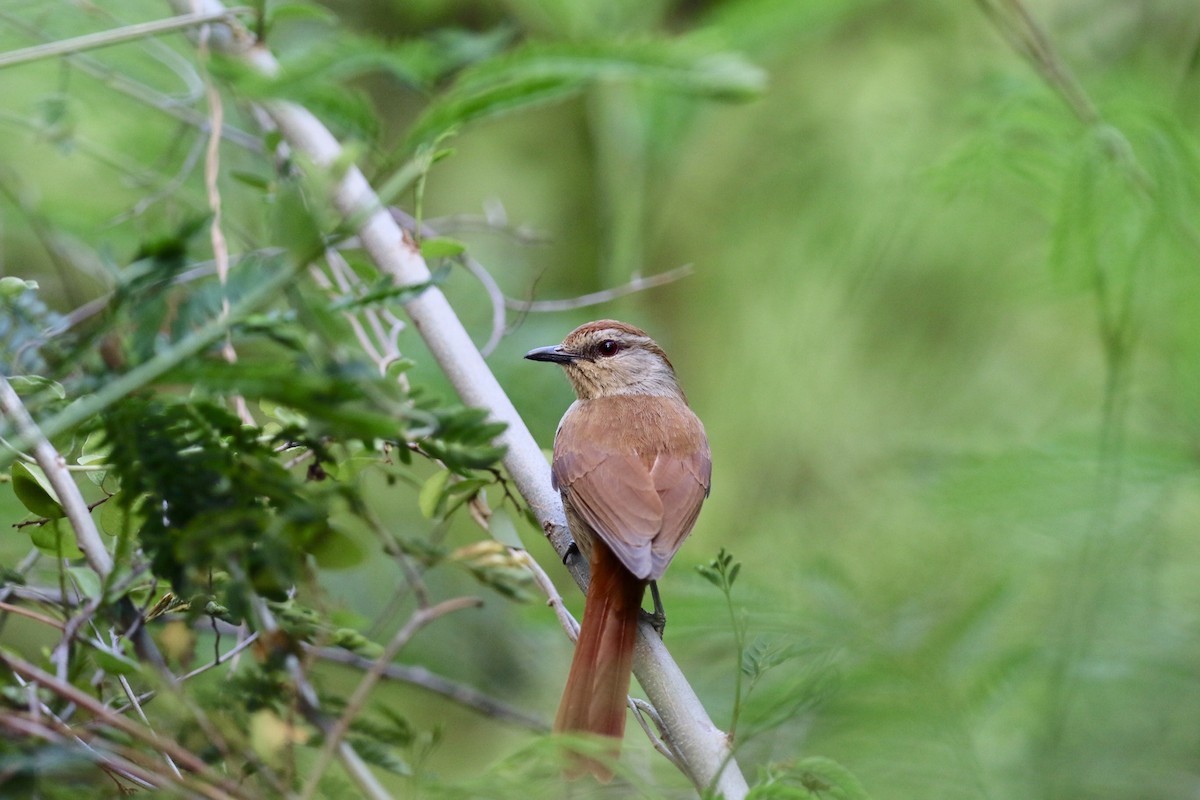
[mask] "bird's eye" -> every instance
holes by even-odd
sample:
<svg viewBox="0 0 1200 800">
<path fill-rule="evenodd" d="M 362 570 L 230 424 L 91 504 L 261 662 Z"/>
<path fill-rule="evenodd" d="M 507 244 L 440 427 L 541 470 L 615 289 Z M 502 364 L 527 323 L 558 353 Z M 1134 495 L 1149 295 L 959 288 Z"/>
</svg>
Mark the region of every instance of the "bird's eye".
<svg viewBox="0 0 1200 800">
<path fill-rule="evenodd" d="M 619 344 L 614 340 L 609 339 L 601 342 L 598 346 L 598 351 L 601 355 L 606 357 L 615 355 L 620 349 Z"/>
</svg>

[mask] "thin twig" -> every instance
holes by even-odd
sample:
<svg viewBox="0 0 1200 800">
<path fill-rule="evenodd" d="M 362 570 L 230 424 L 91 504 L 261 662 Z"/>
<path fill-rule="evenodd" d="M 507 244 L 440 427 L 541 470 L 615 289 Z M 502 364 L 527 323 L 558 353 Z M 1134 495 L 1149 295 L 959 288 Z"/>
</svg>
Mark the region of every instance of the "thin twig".
<svg viewBox="0 0 1200 800">
<path fill-rule="evenodd" d="M 335 750 L 339 748 L 353 720 L 361 710 L 373 689 L 397 654 L 420 629 L 439 618 L 462 609 L 481 605 L 481 600 L 473 597 L 462 597 L 444 601 L 431 607 L 418 609 L 392 639 L 362 678 L 347 702 L 341 716 L 325 735 L 325 742 L 318 756 L 300 796 L 300 800 L 310 800 L 315 795 L 320 779 L 328 768 Z"/>
<path fill-rule="evenodd" d="M 62 629 L 63 633 L 50 655 L 50 662 L 55 665 L 57 678 L 65 682 L 68 678 L 70 665 L 71 648 L 74 644 L 75 638 L 80 628 L 92 621 L 93 616 L 104 600 L 104 593 L 100 592 L 95 596 L 90 598 L 74 615 L 69 618 Z"/>
<path fill-rule="evenodd" d="M 224 126 L 224 106 L 220 94 L 205 69 L 202 74 L 203 84 L 209 110 L 210 128 L 205 154 L 204 180 L 207 202 L 212 216 L 210 223 L 210 238 L 218 281 L 222 289 L 220 319 L 228 319 L 231 306 L 227 290 L 230 267 L 229 249 L 222 227 L 223 206 L 219 184 L 221 132 Z M 235 411 L 244 424 L 253 426 L 255 421 L 243 396 L 237 394 L 232 399 Z M 227 330 L 220 353 L 226 362 L 232 364 L 237 362 L 237 353 L 234 347 L 231 330 Z M 200 28 L 198 50 L 202 63 L 208 59 L 207 37 L 211 28 L 205 25 Z"/>
<path fill-rule="evenodd" d="M 566 607 L 561 596 L 550 578 L 537 561 L 530 556 L 526 551 L 509 548 L 509 553 L 513 560 L 525 566 L 533 576 L 535 584 L 539 586 L 547 598 L 547 605 L 552 609 L 562 628 L 573 642 L 578 640 L 580 627 L 579 623 Z"/>
<path fill-rule="evenodd" d="M 174 679 L 176 685 L 181 684 L 216 667 L 229 663 L 241 652 L 258 640 L 260 634 L 255 631 L 219 657 L 185 674 Z M 157 695 L 157 691 L 151 690 L 136 696 L 137 703 L 145 703 L 151 700 Z M 123 714 L 133 707 L 133 702 L 113 708 L 113 714 Z"/>
<path fill-rule="evenodd" d="M 504 703 L 470 686 L 446 678 L 423 667 L 388 663 L 380 677 L 409 684 L 439 695 L 451 701 L 491 718 L 511 723 L 538 733 L 547 733 L 550 727 L 545 721 Z M 376 661 L 339 648 L 314 648 L 315 655 L 320 659 L 363 669 L 371 669 Z"/>
<path fill-rule="evenodd" d="M 208 128 L 208 118 L 190 107 L 188 98 L 168 95 L 109 67 L 93 57 L 78 53 L 66 55 L 66 60 L 76 69 L 114 90 L 202 131 Z M 228 141 L 252 152 L 262 152 L 261 138 L 227 125 L 221 135 Z M 0 10 L 0 19 L 8 26 L 46 42 L 54 41 L 39 29 L 25 22 L 15 15 Z"/>
<path fill-rule="evenodd" d="M 238 14 L 250 13 L 251 9 L 234 8 L 206 13 L 184 14 L 170 18 L 133 24 L 116 29 L 41 44 L 0 54 L 0 69 L 43 59 L 74 54 L 88 50 L 140 39 L 165 33 L 192 28 L 210 23 L 228 21 Z"/>
<path fill-rule="evenodd" d="M 679 758 L 677 753 L 671 746 L 666 736 L 666 731 L 656 711 L 650 703 L 632 696 L 627 699 L 635 717 L 646 736 L 656 750 L 682 771 L 686 770 L 686 766 Z M 654 729 L 651 728 L 651 721 L 654 725 Z"/>
<path fill-rule="evenodd" d="M 1074 75 L 1066 66 L 1042 29 L 1020 0 L 979 0 L 985 12 L 995 22 L 1012 46 L 1025 56 L 1048 83 L 1062 98 L 1084 125 L 1091 125 L 1100 121 L 1100 114 Z"/>
<path fill-rule="evenodd" d="M 550 236 L 524 226 L 514 227 L 508 224 L 507 215 L 502 205 L 493 201 L 485 204 L 485 214 L 481 216 L 476 214 L 452 214 L 440 217 L 426 219 L 425 223 L 435 230 L 445 233 L 462 232 L 482 232 L 499 234 L 522 246 L 535 246 L 549 244 L 552 240 Z"/>
<path fill-rule="evenodd" d="M 148 718 L 142 708 L 126 676 L 118 675 L 118 680 L 125 695 L 141 720 L 151 732 L 157 734 L 154 730 Z M 182 778 L 179 768 L 169 754 L 161 753 L 162 757 L 167 765 L 176 777 Z"/>
<path fill-rule="evenodd" d="M 64 629 L 65 623 L 47 616 L 40 614 L 35 611 L 4 601 L 0 601 L 0 612 L 10 613 L 30 619 L 60 630 Z"/>
<path fill-rule="evenodd" d="M 612 288 L 561 300 L 519 300 L 506 297 L 505 304 L 510 309 L 525 313 L 559 312 L 587 307 L 604 303 L 624 296 L 671 283 L 692 274 L 693 270 L 692 265 L 686 264 L 664 272 L 644 277 L 638 275 L 625 284 Z"/>
<path fill-rule="evenodd" d="M 82 728 L 78 730 L 70 727 L 65 720 L 46 703 L 39 699 L 37 691 L 37 684 L 26 680 L 18 674 L 14 674 L 14 679 L 18 685 L 26 689 L 28 700 L 29 713 L 33 722 L 41 724 L 43 716 L 49 719 L 57 726 L 54 735 L 61 731 L 61 739 L 72 739 L 86 750 L 95 755 L 96 759 L 102 763 L 104 755 L 88 741 L 97 737 L 95 733 Z M 149 785 L 135 776 L 126 774 L 122 776 L 134 782 Z"/>
<path fill-rule="evenodd" d="M 39 518 L 15 523 L 11 526 L 16 529 L 32 526 L 41 527 L 53 521 L 51 518 Z M 101 505 L 111 500 L 116 495 L 108 495 L 87 505 L 87 510 L 90 512 Z M 71 465 L 63 465 L 68 472 L 81 471 L 92 471 L 91 467 L 81 470 Z"/>
</svg>

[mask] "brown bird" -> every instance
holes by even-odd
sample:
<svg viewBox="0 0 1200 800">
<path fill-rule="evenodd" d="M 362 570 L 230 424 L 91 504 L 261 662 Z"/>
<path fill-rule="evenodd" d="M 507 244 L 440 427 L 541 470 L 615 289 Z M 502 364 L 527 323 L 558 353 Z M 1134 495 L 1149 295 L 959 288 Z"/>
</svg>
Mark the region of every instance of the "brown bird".
<svg viewBox="0 0 1200 800">
<path fill-rule="evenodd" d="M 589 559 L 591 576 L 576 650 L 554 727 L 555 732 L 590 733 L 614 739 L 611 754 L 615 759 L 623 732 L 637 625 L 646 584 L 660 578 L 695 522 L 710 485 L 711 455 L 703 425 L 688 406 L 671 364 L 662 349 L 642 330 L 616 320 L 603 320 L 586 323 L 568 334 L 561 344 L 532 350 L 524 357 L 562 365 L 578 397 L 561 420 L 555 437 L 552 470 L 554 485 L 561 494 L 571 532 L 580 552 Z M 582 758 L 579 765 L 604 782 L 612 778 L 611 768 L 597 760 Z"/>
</svg>

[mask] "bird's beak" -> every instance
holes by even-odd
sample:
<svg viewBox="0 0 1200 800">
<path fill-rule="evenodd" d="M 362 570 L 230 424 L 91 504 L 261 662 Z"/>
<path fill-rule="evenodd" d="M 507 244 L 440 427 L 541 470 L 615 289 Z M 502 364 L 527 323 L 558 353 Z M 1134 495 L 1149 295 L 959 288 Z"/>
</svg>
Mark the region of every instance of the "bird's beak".
<svg viewBox="0 0 1200 800">
<path fill-rule="evenodd" d="M 563 349 L 561 345 L 554 345 L 534 349 L 528 352 L 524 357 L 530 360 L 564 364 L 574 363 L 575 357 Z"/>
</svg>

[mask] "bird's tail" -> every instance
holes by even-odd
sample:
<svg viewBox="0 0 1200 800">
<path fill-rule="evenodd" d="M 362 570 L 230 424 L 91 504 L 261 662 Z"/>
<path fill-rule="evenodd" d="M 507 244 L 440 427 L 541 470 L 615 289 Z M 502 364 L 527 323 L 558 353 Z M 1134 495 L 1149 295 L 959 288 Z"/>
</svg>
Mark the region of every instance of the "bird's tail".
<svg viewBox="0 0 1200 800">
<path fill-rule="evenodd" d="M 592 734 L 612 739 L 611 758 L 616 759 L 625 727 L 627 701 L 637 627 L 646 584 L 629 572 L 605 544 L 598 540 L 593 542 L 591 557 L 591 579 L 575 653 L 554 726 L 555 732 Z M 590 771 L 598 780 L 608 782 L 614 773 L 608 764 L 577 753 L 573 765 L 567 770 L 570 777 Z"/>
</svg>

